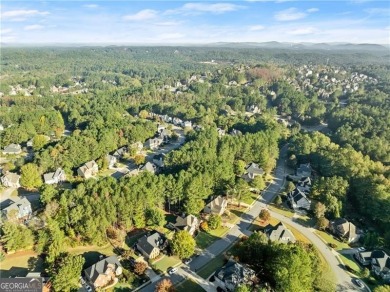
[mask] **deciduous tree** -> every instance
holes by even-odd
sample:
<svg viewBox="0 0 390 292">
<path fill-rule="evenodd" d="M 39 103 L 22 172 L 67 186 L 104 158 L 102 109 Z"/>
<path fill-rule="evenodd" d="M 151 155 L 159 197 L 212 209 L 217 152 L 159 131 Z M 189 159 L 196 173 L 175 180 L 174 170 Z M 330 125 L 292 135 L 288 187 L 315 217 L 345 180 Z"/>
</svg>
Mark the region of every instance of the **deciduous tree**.
<svg viewBox="0 0 390 292">
<path fill-rule="evenodd" d="M 182 230 L 175 233 L 171 242 L 171 244 L 172 252 L 180 258 L 182 259 L 191 257 L 194 252 L 195 252 L 195 248 L 196 244 L 194 238 L 186 231 Z"/>
</svg>

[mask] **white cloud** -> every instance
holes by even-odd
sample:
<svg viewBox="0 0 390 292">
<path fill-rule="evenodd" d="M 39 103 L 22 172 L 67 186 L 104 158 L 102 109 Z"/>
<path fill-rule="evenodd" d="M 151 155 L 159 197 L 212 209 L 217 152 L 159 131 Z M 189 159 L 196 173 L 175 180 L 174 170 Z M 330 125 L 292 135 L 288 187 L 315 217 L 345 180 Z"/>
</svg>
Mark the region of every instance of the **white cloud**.
<svg viewBox="0 0 390 292">
<path fill-rule="evenodd" d="M 46 15 L 51 14 L 47 11 L 29 10 L 9 10 L 11 11 L 6 11 L 2 13 L 1 12 L 1 17 L 4 18 L 16 18 L 23 19 L 24 17 L 42 15 Z"/>
<path fill-rule="evenodd" d="M 181 24 L 181 22 L 177 21 L 164 21 L 160 22 L 156 22 L 155 24 L 159 26 L 177 26 Z"/>
<path fill-rule="evenodd" d="M 1 29 L 0 33 L 2 34 L 2 35 L 11 33 L 13 30 L 11 29 Z"/>
<path fill-rule="evenodd" d="M 34 25 L 28 25 L 24 27 L 24 30 L 39 30 L 44 28 L 44 26 L 36 24 Z"/>
<path fill-rule="evenodd" d="M 363 10 L 367 13 L 368 13 L 372 15 L 382 15 L 386 16 L 390 15 L 390 9 L 388 8 L 371 8 Z"/>
<path fill-rule="evenodd" d="M 307 9 L 306 12 L 311 13 L 317 12 L 320 10 L 317 8 L 309 8 L 311 9 Z"/>
<path fill-rule="evenodd" d="M 250 26 L 249 29 L 251 31 L 259 31 L 264 29 L 265 27 L 261 25 L 253 25 L 255 26 Z"/>
<path fill-rule="evenodd" d="M 146 10 L 142 10 L 135 14 L 130 15 L 126 15 L 122 18 L 125 20 L 134 21 L 140 21 L 149 20 L 155 18 L 157 15 L 157 11 L 150 9 L 144 9 Z"/>
<path fill-rule="evenodd" d="M 16 37 L 14 36 L 2 36 L 1 42 L 7 43 L 11 43 L 16 41 Z"/>
<path fill-rule="evenodd" d="M 289 21 L 298 20 L 306 17 L 307 15 L 306 13 L 302 12 L 295 8 L 291 8 L 277 12 L 274 16 L 275 19 L 279 21 Z"/>
<path fill-rule="evenodd" d="M 308 27 L 310 28 L 300 28 L 289 31 L 288 33 L 292 35 L 307 35 L 312 34 L 316 32 L 316 29 L 312 28 Z"/>
<path fill-rule="evenodd" d="M 226 12 L 230 12 L 245 8 L 244 6 L 234 4 L 230 3 L 216 3 L 212 4 L 208 3 L 187 3 L 178 9 L 168 10 L 164 13 L 169 14 L 181 14 L 179 13 L 188 14 L 207 13 L 218 14 L 222 14 Z"/>
<path fill-rule="evenodd" d="M 91 9 L 97 8 L 100 6 L 96 4 L 86 4 L 84 5 L 83 6 L 83 7 L 88 8 L 93 8 Z"/>
</svg>

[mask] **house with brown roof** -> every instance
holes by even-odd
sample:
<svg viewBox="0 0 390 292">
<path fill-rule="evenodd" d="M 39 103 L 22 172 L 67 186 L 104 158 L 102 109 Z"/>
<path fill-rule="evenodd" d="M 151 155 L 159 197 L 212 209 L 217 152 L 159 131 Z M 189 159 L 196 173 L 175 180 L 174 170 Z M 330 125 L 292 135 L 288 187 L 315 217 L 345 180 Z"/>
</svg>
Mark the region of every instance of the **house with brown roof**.
<svg viewBox="0 0 390 292">
<path fill-rule="evenodd" d="M 83 177 L 86 179 L 90 178 L 96 174 L 98 173 L 98 167 L 97 163 L 93 160 L 86 163 L 77 170 L 79 176 Z"/>
<path fill-rule="evenodd" d="M 122 267 L 116 255 L 114 255 L 101 260 L 90 267 L 84 270 L 85 279 L 89 283 L 95 288 L 102 288 L 114 283 L 116 281 L 116 277 L 122 274 Z"/>
<path fill-rule="evenodd" d="M 359 239 L 359 235 L 357 234 L 357 230 L 355 225 L 352 223 L 343 218 L 338 218 L 330 223 L 330 228 L 333 233 L 337 236 L 341 238 L 346 240 L 349 243 L 355 242 Z"/>
<path fill-rule="evenodd" d="M 173 226 L 177 229 L 179 230 L 183 230 L 187 231 L 192 235 L 194 235 L 195 231 L 196 231 L 199 225 L 199 219 L 195 216 L 190 214 L 185 217 L 184 218 L 179 216 L 176 218 L 176 222 Z"/>
<path fill-rule="evenodd" d="M 10 172 L 6 172 L 1 178 L 1 182 L 3 186 L 8 187 L 19 188 L 20 186 L 20 177 L 18 174 Z"/>
<path fill-rule="evenodd" d="M 227 200 L 225 197 L 221 196 L 217 196 L 217 197 L 207 204 L 203 210 L 204 213 L 209 214 L 213 214 L 222 215 L 225 211 L 227 207 Z"/>
</svg>

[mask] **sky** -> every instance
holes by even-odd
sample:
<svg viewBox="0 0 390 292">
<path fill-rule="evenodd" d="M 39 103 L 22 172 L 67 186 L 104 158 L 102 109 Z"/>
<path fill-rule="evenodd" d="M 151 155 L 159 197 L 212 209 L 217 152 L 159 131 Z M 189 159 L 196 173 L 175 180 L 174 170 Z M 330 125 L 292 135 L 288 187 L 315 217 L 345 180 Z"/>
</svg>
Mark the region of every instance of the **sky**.
<svg viewBox="0 0 390 292">
<path fill-rule="evenodd" d="M 19 44 L 45 44 L 49 43 L 76 44 L 201 44 L 219 42 L 266 42 L 270 41 L 289 42 L 336 42 L 390 44 L 390 1 L 350 0 L 344 1 L 340 0 L 326 1 L 309 0 L 305 1 L 278 0 L 274 1 L 260 0 L 211 2 L 201 1 L 40 1 L 33 0 L 26 1 L 5 0 L 1 2 L 0 10 L 1 24 L 0 43 Z"/>
</svg>

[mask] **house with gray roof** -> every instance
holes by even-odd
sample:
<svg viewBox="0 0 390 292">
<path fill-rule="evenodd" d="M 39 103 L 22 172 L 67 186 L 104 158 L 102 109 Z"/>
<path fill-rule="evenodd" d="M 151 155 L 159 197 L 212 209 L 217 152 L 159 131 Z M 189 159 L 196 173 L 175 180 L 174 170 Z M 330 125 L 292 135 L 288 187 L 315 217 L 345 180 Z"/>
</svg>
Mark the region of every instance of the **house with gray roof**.
<svg viewBox="0 0 390 292">
<path fill-rule="evenodd" d="M 154 164 L 150 162 L 145 163 L 147 164 L 142 165 L 139 169 L 140 172 L 145 171 L 147 171 L 153 174 L 155 174 L 157 169 L 155 164 Z"/>
<path fill-rule="evenodd" d="M 138 240 L 136 244 L 137 249 L 148 259 L 153 259 L 157 257 L 160 253 L 160 251 L 166 247 L 166 241 L 160 233 L 156 232 L 152 234 L 143 236 L 139 239 Z"/>
<path fill-rule="evenodd" d="M 9 154 L 10 155 L 16 155 L 21 153 L 22 152 L 21 145 L 17 144 L 11 144 L 7 146 L 6 146 L 2 152 L 5 155 Z"/>
<path fill-rule="evenodd" d="M 117 162 L 117 157 L 116 157 L 113 155 L 107 154 L 105 157 L 106 160 L 108 164 L 108 168 L 110 169 L 114 168 L 114 167 Z"/>
<path fill-rule="evenodd" d="M 2 219 L 8 220 L 11 221 L 20 221 L 28 219 L 31 217 L 32 213 L 31 203 L 24 197 L 23 197 L 14 201 L 9 205 L 1 210 Z"/>
<path fill-rule="evenodd" d="M 292 232 L 287 228 L 286 229 L 285 225 L 281 222 L 275 226 L 271 225 L 268 225 L 264 230 L 265 235 L 272 241 L 277 241 L 281 243 L 287 243 L 292 242 L 293 244 L 296 240 L 296 239 Z"/>
<path fill-rule="evenodd" d="M 296 188 L 297 189 L 295 189 L 287 194 L 287 197 L 289 202 L 294 210 L 304 209 L 306 210 L 310 210 L 311 208 L 311 202 L 307 197 L 305 193 Z"/>
<path fill-rule="evenodd" d="M 264 170 L 257 164 L 252 162 L 245 167 L 245 172 L 243 176 L 242 177 L 244 180 L 248 181 L 248 182 L 253 180 L 256 176 L 261 176 L 264 174 Z"/>
<path fill-rule="evenodd" d="M 150 139 L 149 139 L 144 143 L 144 147 L 147 149 L 154 150 L 158 148 L 163 142 L 163 139 L 161 138 L 152 138 Z"/>
<path fill-rule="evenodd" d="M 87 282 L 92 285 L 95 289 L 99 288 L 103 288 L 107 286 L 115 281 L 116 277 L 122 274 L 122 266 L 119 261 L 117 255 L 112 255 L 114 256 L 107 257 L 101 260 L 90 267 L 84 270 L 84 273 L 86 281 Z"/>
<path fill-rule="evenodd" d="M 199 225 L 199 219 L 195 216 L 191 214 L 184 217 L 180 217 L 179 215 L 176 219 L 176 222 L 173 227 L 179 230 L 183 230 L 188 231 L 191 235 L 195 235 L 194 234 L 197 229 Z"/>
<path fill-rule="evenodd" d="M 362 265 L 367 266 L 371 266 L 371 270 L 378 276 L 387 281 L 390 282 L 390 257 L 385 251 L 381 250 L 374 250 L 372 251 L 367 251 L 359 252 L 354 255 L 355 257 Z"/>
<path fill-rule="evenodd" d="M 164 160 L 166 155 L 163 153 L 161 154 L 155 155 L 153 156 L 153 160 L 152 160 L 154 164 L 161 168 L 164 167 Z"/>
<path fill-rule="evenodd" d="M 45 184 L 57 184 L 60 182 L 64 181 L 66 178 L 66 176 L 64 170 L 61 168 L 57 168 L 55 172 L 52 172 L 44 174 L 43 176 Z"/>
<path fill-rule="evenodd" d="M 228 291 L 235 291 L 239 285 L 247 285 L 251 286 L 256 278 L 256 272 L 245 265 L 239 263 L 231 259 L 230 259 L 225 266 L 217 270 L 214 274 L 215 281 L 218 286 Z"/>
<path fill-rule="evenodd" d="M 1 178 L 1 182 L 3 186 L 8 187 L 19 188 L 20 186 L 20 177 L 18 174 L 10 172 L 6 172 Z"/>
<path fill-rule="evenodd" d="M 96 174 L 98 173 L 98 167 L 97 163 L 93 160 L 86 163 L 77 170 L 79 176 L 83 177 L 86 179 L 90 178 Z"/>
<path fill-rule="evenodd" d="M 235 136 L 242 136 L 243 135 L 241 131 L 236 129 L 232 129 L 232 132 L 231 130 L 230 135 Z"/>
<path fill-rule="evenodd" d="M 112 155 L 118 160 L 122 158 L 123 158 L 123 157 L 127 152 L 127 148 L 125 147 L 120 147 L 122 148 L 118 148 Z"/>
</svg>

